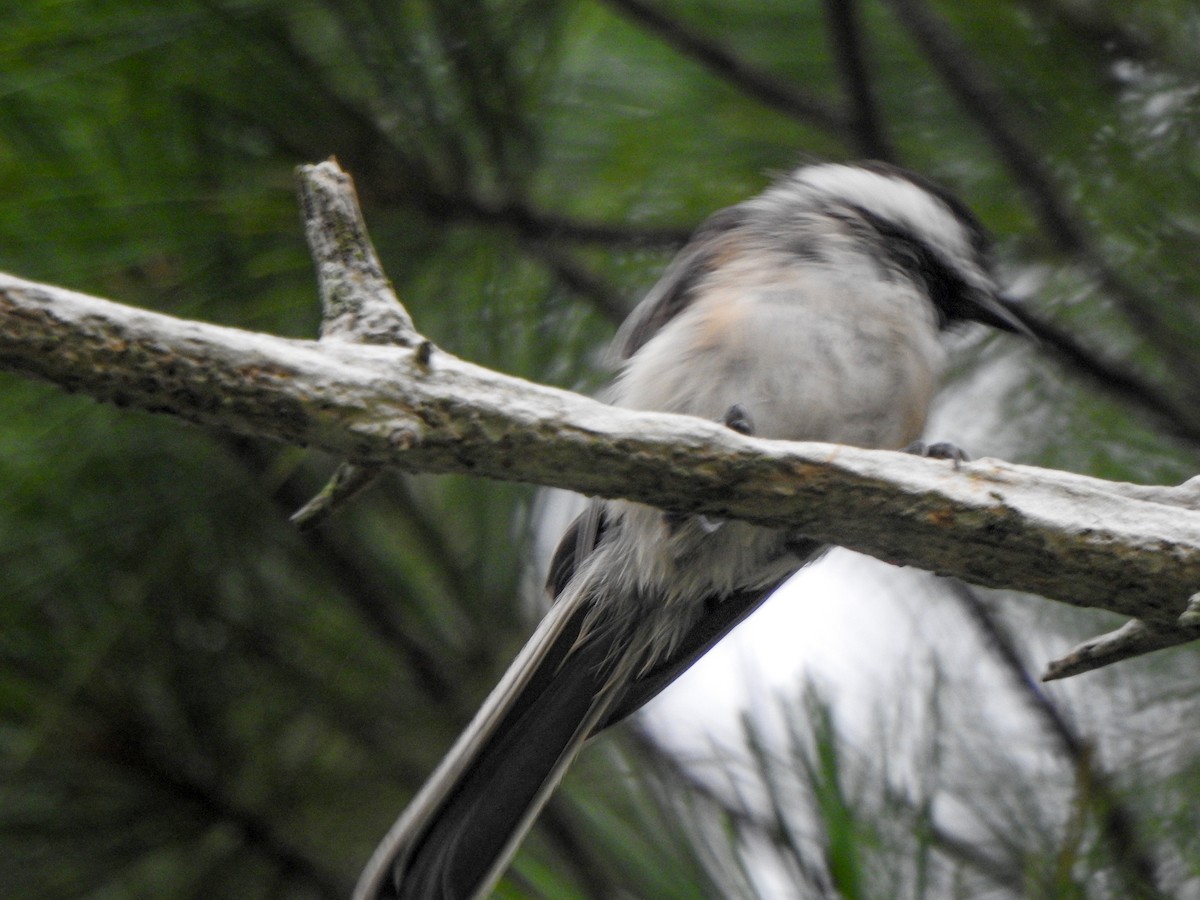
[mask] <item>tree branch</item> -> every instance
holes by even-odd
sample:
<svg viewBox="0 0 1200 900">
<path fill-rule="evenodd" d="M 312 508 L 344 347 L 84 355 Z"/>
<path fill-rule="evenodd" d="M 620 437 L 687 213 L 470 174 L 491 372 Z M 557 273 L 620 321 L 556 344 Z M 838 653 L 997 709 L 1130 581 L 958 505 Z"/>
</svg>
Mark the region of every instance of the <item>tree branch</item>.
<svg viewBox="0 0 1200 900">
<path fill-rule="evenodd" d="M 1032 333 L 1051 358 L 1064 368 L 1092 382 L 1096 387 L 1129 406 L 1143 417 L 1150 426 L 1194 446 L 1200 446 L 1200 420 L 1193 405 L 1177 401 L 1125 363 L 1105 355 L 1074 334 L 1022 303 L 1013 303 L 1008 307 Z"/>
<path fill-rule="evenodd" d="M 947 24 L 924 0 L 886 0 L 900 23 L 923 51 L 927 61 L 962 108 L 976 123 L 1018 185 L 1045 232 L 1060 251 L 1079 259 L 1095 274 L 1100 284 L 1117 303 L 1128 320 L 1151 344 L 1167 355 L 1173 367 L 1190 383 L 1200 383 L 1200 368 L 1196 364 L 1194 348 L 1141 290 L 1114 270 L 1083 224 L 1085 219 L 1063 195 L 1051 171 L 1035 151 L 1023 125 L 998 85 L 984 73 Z"/>
<path fill-rule="evenodd" d="M 416 186 L 404 185 L 401 190 L 377 192 L 380 200 L 411 203 L 427 215 L 439 221 L 460 221 L 509 228 L 528 240 L 550 240 L 603 245 L 614 248 L 676 248 L 686 242 L 691 233 L 687 226 L 635 226 L 592 221 L 510 200 L 499 202 L 467 194 L 452 194 L 428 185 Z"/>
<path fill-rule="evenodd" d="M 831 445 L 775 442 L 745 437 L 717 424 L 689 417 L 624 410 L 471 365 L 419 338 L 409 346 L 285 339 L 146 312 L 60 288 L 0 275 L 0 369 L 45 380 L 117 405 L 176 416 L 201 426 L 321 448 L 353 464 L 438 473 L 452 472 L 560 487 L 600 496 L 625 498 L 685 513 L 702 513 L 792 529 L 808 537 L 991 587 L 1011 588 L 1140 618 L 1157 627 L 1171 628 L 1200 586 L 1200 480 L 1177 488 L 1130 485 L 986 460 L 958 465 L 896 453 Z"/>
<path fill-rule="evenodd" d="M 880 117 L 873 87 L 867 68 L 864 37 L 855 0 L 825 0 L 826 13 L 840 79 L 851 106 L 850 131 L 858 152 L 865 156 L 887 161 L 896 161 L 896 152 L 885 131 Z"/>
<path fill-rule="evenodd" d="M 0 367 L 123 406 L 170 414 L 200 425 L 324 449 L 361 465 L 394 465 L 410 471 L 453 472 L 549 485 L 670 508 L 793 528 L 812 537 L 991 586 L 1010 587 L 1162 621 L 1174 621 L 1200 584 L 1200 512 L 1194 511 L 1195 490 L 1130 486 L 986 460 L 954 466 L 902 454 L 830 445 L 774 442 L 744 437 L 718 425 L 688 417 L 616 409 L 580 396 L 495 373 L 435 350 L 424 361 L 414 348 L 284 339 L 139 310 L 69 291 L 0 274 Z"/>
<path fill-rule="evenodd" d="M 1050 662 L 1042 676 L 1043 681 L 1057 680 L 1097 669 L 1111 664 L 1200 639 L 1200 610 L 1196 610 L 1196 598 L 1192 600 L 1188 610 L 1174 624 L 1151 625 L 1135 618 L 1118 629 L 1085 641 L 1060 658 Z"/>
<path fill-rule="evenodd" d="M 297 184 L 307 239 L 315 265 L 323 312 L 321 338 L 407 347 L 417 345 L 421 339 L 386 277 L 376 252 L 370 241 L 352 181 L 333 159 L 322 165 L 298 167 Z M 293 514 L 291 519 L 300 529 L 311 530 L 331 515 L 335 509 L 376 479 L 380 468 L 342 463 L 322 490 Z"/>
<path fill-rule="evenodd" d="M 755 100 L 801 122 L 807 122 L 837 135 L 845 135 L 850 124 L 840 111 L 820 98 L 802 93 L 783 80 L 749 64 L 715 41 L 641 0 L 603 0 L 607 5 L 655 34 L 683 55 L 696 61 L 709 71 Z"/>
<path fill-rule="evenodd" d="M 1016 181 L 1046 231 L 1060 249 L 1069 253 L 1082 253 L 1090 244 L 1080 225 L 1080 217 L 1069 208 L 1056 187 L 1052 175 L 1040 156 L 1035 152 L 1025 130 L 1001 91 L 975 63 L 967 49 L 957 39 L 947 23 L 922 0 L 886 0 L 897 20 L 909 33 L 924 53 L 927 61 L 959 104 L 978 125 Z"/>
<path fill-rule="evenodd" d="M 323 310 L 321 337 L 408 347 L 420 341 L 411 319 L 392 289 L 373 246 L 369 240 L 352 181 L 333 159 L 324 164 L 300 167 L 297 171 L 297 183 L 307 238 L 316 269 Z"/>
</svg>

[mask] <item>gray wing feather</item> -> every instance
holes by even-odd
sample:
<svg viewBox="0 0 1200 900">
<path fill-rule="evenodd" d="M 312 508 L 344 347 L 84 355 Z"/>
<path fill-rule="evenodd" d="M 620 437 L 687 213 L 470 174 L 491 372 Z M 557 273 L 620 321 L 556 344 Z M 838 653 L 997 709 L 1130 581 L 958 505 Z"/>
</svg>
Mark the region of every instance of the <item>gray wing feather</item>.
<svg viewBox="0 0 1200 900">
<path fill-rule="evenodd" d="M 689 305 L 698 287 L 711 270 L 722 245 L 721 239 L 742 225 L 747 214 L 740 205 L 717 211 L 703 223 L 670 264 L 660 279 L 622 324 L 614 340 L 612 350 L 618 361 L 628 359 L 663 327 Z"/>
</svg>

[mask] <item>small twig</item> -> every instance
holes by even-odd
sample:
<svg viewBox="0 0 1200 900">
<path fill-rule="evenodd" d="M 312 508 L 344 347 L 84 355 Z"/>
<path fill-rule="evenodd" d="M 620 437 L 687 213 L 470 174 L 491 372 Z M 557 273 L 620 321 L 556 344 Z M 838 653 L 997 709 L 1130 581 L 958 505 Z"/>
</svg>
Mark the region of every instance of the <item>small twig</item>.
<svg viewBox="0 0 1200 900">
<path fill-rule="evenodd" d="M 1153 625 L 1134 619 L 1114 631 L 1092 638 L 1080 644 L 1061 657 L 1049 663 L 1042 677 L 1043 682 L 1061 679 L 1101 668 L 1119 662 L 1200 639 L 1200 613 L 1190 610 L 1181 617 L 1176 627 Z M 1189 607 L 1197 606 L 1195 597 Z"/>
<path fill-rule="evenodd" d="M 885 161 L 895 161 L 896 153 L 883 128 L 865 59 L 865 37 L 861 31 L 856 0 L 825 0 L 830 33 L 840 78 L 845 92 L 851 103 L 850 131 L 858 152 L 865 156 Z"/>
<path fill-rule="evenodd" d="M 323 309 L 321 337 L 407 347 L 419 340 L 411 319 L 392 289 L 368 235 L 350 176 L 341 169 L 334 159 L 320 164 L 300 166 L 297 170 L 298 189 L 306 234 L 316 268 Z"/>
<path fill-rule="evenodd" d="M 352 180 L 332 159 L 321 164 L 301 166 L 297 169 L 298 190 L 307 239 L 316 268 L 323 311 L 321 340 L 345 340 L 363 343 L 410 347 L 425 345 L 388 280 L 367 232 Z M 342 504 L 374 480 L 382 468 L 341 463 L 324 488 L 290 518 L 302 530 L 311 529 L 329 517 Z"/>
<path fill-rule="evenodd" d="M 303 532 L 316 527 L 325 521 L 346 501 L 372 482 L 382 470 L 378 467 L 364 467 L 342 462 L 321 491 L 290 516 L 290 521 Z"/>
<path fill-rule="evenodd" d="M 755 100 L 800 121 L 809 123 L 839 135 L 846 135 L 850 127 L 846 116 L 822 99 L 802 93 L 783 80 L 749 64 L 721 45 L 687 25 L 665 14 L 640 0 L 602 0 L 609 6 L 653 32 L 683 55 L 698 62 L 711 72 Z"/>
</svg>

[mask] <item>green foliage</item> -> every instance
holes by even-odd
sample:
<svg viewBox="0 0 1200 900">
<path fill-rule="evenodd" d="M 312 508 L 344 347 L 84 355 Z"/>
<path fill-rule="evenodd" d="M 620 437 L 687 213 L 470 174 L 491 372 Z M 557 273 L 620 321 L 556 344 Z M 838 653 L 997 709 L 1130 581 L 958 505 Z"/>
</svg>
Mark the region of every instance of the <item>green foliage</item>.
<svg viewBox="0 0 1200 900">
<path fill-rule="evenodd" d="M 866 151 L 856 134 L 772 108 L 622 13 L 616 0 L 290 0 L 17 0 L 0 8 L 0 269 L 175 314 L 302 338 L 316 335 L 319 309 L 293 197 L 292 168 L 335 154 L 354 177 L 386 269 L 423 332 L 463 357 L 537 380 L 590 390 L 603 379 L 598 353 L 616 315 L 653 281 L 679 237 L 710 211 L 758 190 L 767 175 L 808 157 L 851 158 Z M 313 537 L 295 534 L 286 517 L 317 489 L 335 461 L 109 408 L 7 376 L 0 379 L 0 800 L 0 893 L 7 897 L 328 897 L 345 895 L 366 855 L 528 633 L 529 491 L 460 479 L 386 478 Z M 998 236 L 1001 271 L 1037 293 L 1029 305 L 1074 333 L 1103 363 L 1083 378 L 1050 347 L 967 342 L 959 387 L 998 372 L 988 403 L 1020 459 L 1130 480 L 1177 481 L 1193 473 L 1200 443 L 1196 243 L 1200 226 L 1200 71 L 1193 52 L 1200 20 L 1192 3 L 967 2 L 933 4 L 974 68 L 1004 96 L 1018 135 L 1051 175 L 1048 187 L 1022 181 L 972 111 L 889 2 L 857 5 L 881 123 L 902 162 L 954 187 Z M 928 737 L 921 790 L 899 791 L 887 735 L 871 753 L 850 753 L 831 702 L 810 695 L 783 733 L 750 741 L 768 802 L 751 812 L 657 746 L 617 735 L 585 754 L 498 896 L 773 896 L 762 868 L 786 872 L 799 896 L 970 897 L 982 884 L 1004 896 L 1133 896 L 1128 863 L 1105 837 L 1103 805 L 1130 810 L 1137 845 L 1156 859 L 1166 894 L 1200 870 L 1194 803 L 1200 759 L 1187 729 L 1166 727 L 1198 712 L 1180 674 L 1194 650 L 1185 648 L 1092 682 L 1089 695 L 1063 695 L 1123 775 L 1100 800 L 1059 750 L 1046 750 L 1050 774 L 998 759 L 956 774 Z M 849 113 L 823 2 L 654 2 L 654 6 L 792 90 Z M 975 799 L 985 835 L 948 836 L 934 810 L 935 787 L 956 780 Z M 1174 419 L 1114 390 L 1116 359 L 1180 412 Z M 1092 249 L 1071 245 L 1037 210 L 1049 190 L 1072 212 Z M 1057 611 L 1024 623 L 1032 634 L 1095 628 Z M 1110 722 L 1132 709 L 1160 747 L 1140 746 Z M 916 680 L 906 686 L 926 712 L 942 709 L 941 694 Z M 1099 261 L 1132 289 L 1115 288 Z"/>
</svg>

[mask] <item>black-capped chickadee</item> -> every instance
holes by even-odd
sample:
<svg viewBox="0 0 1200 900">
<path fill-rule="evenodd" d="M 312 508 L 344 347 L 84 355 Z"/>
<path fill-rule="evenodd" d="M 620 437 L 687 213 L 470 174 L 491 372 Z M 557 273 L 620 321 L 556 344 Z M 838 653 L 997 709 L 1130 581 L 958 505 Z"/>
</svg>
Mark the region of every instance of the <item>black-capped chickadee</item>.
<svg viewBox="0 0 1200 900">
<path fill-rule="evenodd" d="M 614 348 L 622 364 L 609 400 L 620 407 L 696 415 L 765 438 L 830 442 L 877 448 L 902 448 L 919 438 L 944 360 L 939 332 L 956 321 L 977 320 L 1011 331 L 1023 330 L 1000 297 L 989 269 L 984 231 L 964 205 L 923 179 L 889 165 L 813 165 L 800 168 L 751 200 L 718 212 L 703 224 L 617 334 Z M 481 710 L 376 850 L 355 892 L 355 900 L 465 900 L 486 895 L 572 759 L 590 736 L 634 711 L 691 664 L 822 547 L 779 530 L 698 516 L 680 516 L 626 501 L 594 501 L 565 534 L 551 566 L 549 589 L 557 600 Z"/>
</svg>

